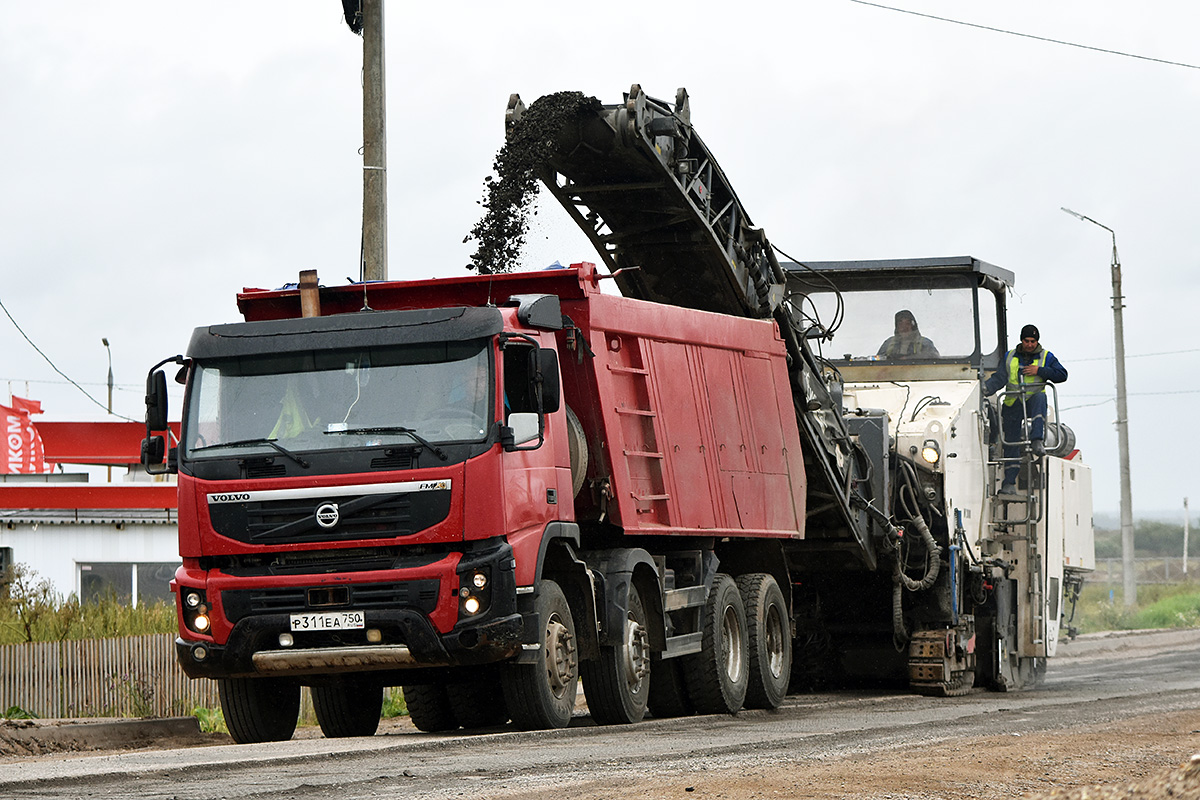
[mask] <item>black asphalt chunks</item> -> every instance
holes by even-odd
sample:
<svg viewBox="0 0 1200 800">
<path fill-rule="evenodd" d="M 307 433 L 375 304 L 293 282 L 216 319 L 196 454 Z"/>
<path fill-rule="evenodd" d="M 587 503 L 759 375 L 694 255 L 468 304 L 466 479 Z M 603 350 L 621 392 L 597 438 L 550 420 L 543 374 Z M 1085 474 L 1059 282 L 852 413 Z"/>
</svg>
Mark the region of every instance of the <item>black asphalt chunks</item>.
<svg viewBox="0 0 1200 800">
<path fill-rule="evenodd" d="M 585 113 L 593 113 L 600 108 L 600 101 L 579 92 L 559 92 L 541 97 L 528 107 L 509 133 L 507 140 L 496 155 L 493 165 L 495 176 L 485 177 L 484 216 L 471 230 L 463 242 L 475 241 L 478 246 L 467 268 L 485 274 L 511 271 L 517 265 L 526 240 L 530 211 L 538 191 L 538 168 L 550 158 L 562 127 Z"/>
</svg>

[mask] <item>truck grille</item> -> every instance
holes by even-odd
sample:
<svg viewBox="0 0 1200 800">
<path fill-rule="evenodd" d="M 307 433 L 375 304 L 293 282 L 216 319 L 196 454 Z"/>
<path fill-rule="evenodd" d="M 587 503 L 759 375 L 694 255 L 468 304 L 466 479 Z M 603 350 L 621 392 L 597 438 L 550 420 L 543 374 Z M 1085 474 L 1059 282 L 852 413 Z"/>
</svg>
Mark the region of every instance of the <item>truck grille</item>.
<svg viewBox="0 0 1200 800">
<path fill-rule="evenodd" d="M 270 544 L 338 541 L 404 537 L 426 529 L 445 519 L 449 515 L 451 491 L 447 490 L 356 496 L 331 496 L 327 498 L 305 498 L 211 505 L 209 511 L 214 530 L 224 536 L 249 544 Z M 331 527 L 318 525 L 317 511 L 332 504 L 337 505 L 337 520 Z"/>
<path fill-rule="evenodd" d="M 232 624 L 248 616 L 329 610 L 334 607 L 326 603 L 316 606 L 309 605 L 310 588 L 322 589 L 326 587 L 297 586 L 223 591 L 221 597 L 226 617 Z M 437 578 L 410 581 L 349 585 L 348 601 L 341 607 L 359 610 L 411 608 L 429 614 L 436 608 L 440 584 Z M 318 593 L 323 600 L 327 594 Z"/>
</svg>

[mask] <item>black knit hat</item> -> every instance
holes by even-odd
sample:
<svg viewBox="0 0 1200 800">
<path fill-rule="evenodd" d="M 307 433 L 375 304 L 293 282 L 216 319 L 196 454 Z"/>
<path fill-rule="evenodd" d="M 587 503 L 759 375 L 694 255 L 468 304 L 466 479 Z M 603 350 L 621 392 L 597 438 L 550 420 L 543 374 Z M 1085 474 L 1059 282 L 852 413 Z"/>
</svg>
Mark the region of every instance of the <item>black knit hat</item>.
<svg viewBox="0 0 1200 800">
<path fill-rule="evenodd" d="M 1037 327 L 1031 324 L 1026 324 L 1021 330 L 1020 338 L 1023 339 L 1028 338 L 1032 338 L 1040 341 L 1040 334 Z"/>
</svg>

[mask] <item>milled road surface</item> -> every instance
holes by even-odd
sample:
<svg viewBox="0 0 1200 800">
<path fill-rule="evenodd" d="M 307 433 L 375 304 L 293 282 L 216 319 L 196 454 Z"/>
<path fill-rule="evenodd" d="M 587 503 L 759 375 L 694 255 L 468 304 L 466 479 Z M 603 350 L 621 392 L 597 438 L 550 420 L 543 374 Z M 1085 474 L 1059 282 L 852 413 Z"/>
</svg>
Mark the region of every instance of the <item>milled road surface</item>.
<svg viewBox="0 0 1200 800">
<path fill-rule="evenodd" d="M 111 798 L 342 798 L 512 798 L 519 800 L 664 797 L 697 798 L 805 797 L 868 798 L 1001 798 L 1084 785 L 1155 777 L 1200 751 L 1200 630 L 1115 637 L 1091 637 L 1060 646 L 1065 655 L 1052 661 L 1044 686 L 1031 692 L 999 694 L 978 690 L 967 697 L 940 699 L 881 692 L 842 692 L 792 696 L 779 711 L 647 721 L 632 727 L 596 727 L 584 716 L 565 731 L 527 733 L 508 730 L 470 735 L 424 735 L 405 725 L 386 727 L 375 737 L 337 740 L 310 738 L 260 745 L 224 745 L 0 762 L 0 797 Z M 1200 798 L 1199 780 L 1185 793 L 1172 796 Z M 1167 797 L 1152 790 L 1131 797 Z"/>
</svg>

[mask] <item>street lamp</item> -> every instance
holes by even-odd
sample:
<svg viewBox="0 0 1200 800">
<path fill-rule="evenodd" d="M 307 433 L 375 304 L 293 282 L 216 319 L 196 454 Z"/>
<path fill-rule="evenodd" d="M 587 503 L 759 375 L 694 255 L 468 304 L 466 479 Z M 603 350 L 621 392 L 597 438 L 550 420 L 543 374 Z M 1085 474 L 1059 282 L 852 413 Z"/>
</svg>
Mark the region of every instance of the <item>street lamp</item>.
<svg viewBox="0 0 1200 800">
<path fill-rule="evenodd" d="M 108 398 L 107 409 L 110 416 L 113 412 L 113 395 L 114 381 L 111 354 L 111 350 L 108 339 L 105 336 L 101 341 L 106 350 L 108 358 L 108 371 L 107 380 Z"/>
<path fill-rule="evenodd" d="M 1108 231 L 1112 238 L 1112 255 L 1111 270 L 1116 370 L 1117 414 L 1116 423 L 1118 434 L 1121 500 L 1121 529 L 1124 601 L 1125 606 L 1132 606 L 1136 604 L 1137 585 L 1135 572 L 1129 449 L 1128 420 L 1126 398 L 1125 359 L 1122 310 L 1121 267 L 1118 255 L 1115 231 L 1091 218 L 1064 207 L 1061 210 L 1083 221 L 1091 223 Z"/>
<path fill-rule="evenodd" d="M 102 343 L 106 350 L 108 358 L 108 372 L 107 379 L 108 399 L 107 410 L 111 416 L 113 412 L 113 393 L 114 383 L 111 354 L 111 349 L 107 337 L 102 337 Z M 107 479 L 111 484 L 112 478 L 112 466 L 107 467 Z"/>
</svg>

